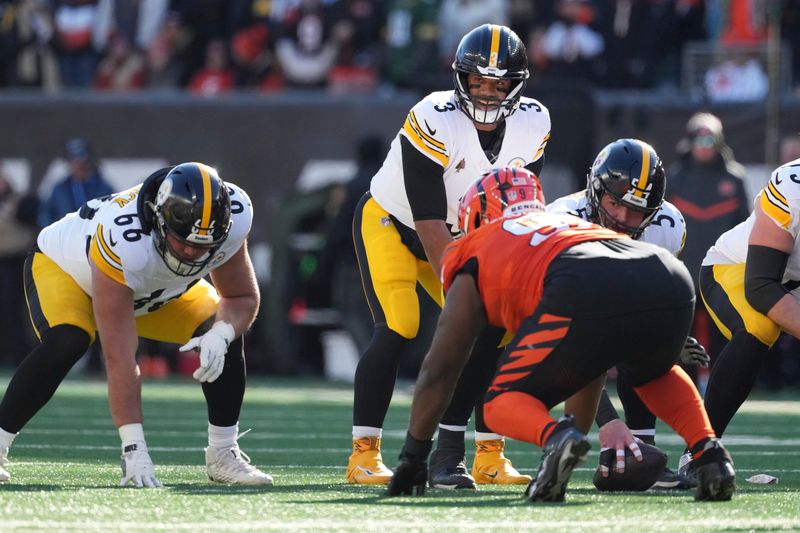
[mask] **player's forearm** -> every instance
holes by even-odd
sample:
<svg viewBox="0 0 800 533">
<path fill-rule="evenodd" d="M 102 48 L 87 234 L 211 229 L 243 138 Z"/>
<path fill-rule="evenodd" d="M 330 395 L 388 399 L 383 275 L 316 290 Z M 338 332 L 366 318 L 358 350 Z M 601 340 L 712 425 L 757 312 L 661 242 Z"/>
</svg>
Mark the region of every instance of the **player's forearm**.
<svg viewBox="0 0 800 533">
<path fill-rule="evenodd" d="M 427 256 L 428 260 L 438 277 L 441 272 L 441 263 L 443 251 L 447 245 L 451 243 L 453 239 L 444 221 L 440 220 L 415 221 L 416 230 Z"/>
<path fill-rule="evenodd" d="M 237 337 L 245 333 L 250 327 L 255 319 L 259 307 L 260 299 L 258 291 L 248 295 L 233 297 L 222 297 L 219 303 L 216 314 L 216 320 L 225 322 L 232 325 Z"/>
<path fill-rule="evenodd" d="M 137 342 L 135 323 L 131 316 L 131 324 L 121 324 L 106 335 L 107 327 L 99 325 L 108 378 L 109 403 L 113 420 L 116 427 L 133 423 L 141 423 L 143 419 L 141 405 L 141 385 L 139 372 L 135 357 Z"/>
<path fill-rule="evenodd" d="M 776 303 L 770 310 L 767 315 L 772 320 L 777 324 L 785 331 L 796 338 L 800 339 L 800 305 L 791 294 L 787 294 Z"/>
</svg>

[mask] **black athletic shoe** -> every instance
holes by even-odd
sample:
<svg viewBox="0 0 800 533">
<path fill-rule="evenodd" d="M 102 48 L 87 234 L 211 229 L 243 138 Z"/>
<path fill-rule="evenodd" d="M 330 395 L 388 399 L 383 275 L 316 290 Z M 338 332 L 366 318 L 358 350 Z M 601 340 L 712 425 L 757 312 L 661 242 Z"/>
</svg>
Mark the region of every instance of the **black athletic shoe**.
<svg viewBox="0 0 800 533">
<path fill-rule="evenodd" d="M 563 502 L 567 483 L 574 468 L 585 461 L 591 446 L 585 435 L 575 427 L 572 417 L 562 417 L 548 440 L 544 449 L 541 463 L 536 476 L 531 482 L 526 490 L 526 498 L 533 502 Z"/>
<path fill-rule="evenodd" d="M 729 501 L 736 488 L 735 479 L 735 473 L 731 456 L 718 439 L 712 439 L 705 445 L 701 456 L 693 460 L 694 466 L 697 476 L 697 490 L 695 496 L 696 501 Z"/>
<path fill-rule="evenodd" d="M 655 483 L 651 486 L 649 490 L 687 490 L 697 486 L 697 481 L 695 476 L 691 477 L 684 475 L 679 472 L 674 472 L 668 468 L 665 468 L 663 472 Z"/>
<path fill-rule="evenodd" d="M 439 447 L 432 453 L 429 463 L 429 484 L 432 488 L 455 489 L 476 489 L 476 485 L 475 481 L 469 473 L 465 464 L 465 456 L 463 448 L 455 450 Z"/>
</svg>

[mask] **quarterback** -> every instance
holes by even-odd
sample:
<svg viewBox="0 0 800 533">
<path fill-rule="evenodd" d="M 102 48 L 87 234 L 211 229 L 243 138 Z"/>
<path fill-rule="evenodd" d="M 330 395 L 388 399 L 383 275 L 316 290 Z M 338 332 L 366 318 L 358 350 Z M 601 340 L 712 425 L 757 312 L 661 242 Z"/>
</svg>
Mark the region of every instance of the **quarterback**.
<svg viewBox="0 0 800 533">
<path fill-rule="evenodd" d="M 717 357 L 711 373 L 704 401 L 713 427 L 721 435 L 750 392 L 768 351 L 783 331 L 800 339 L 800 307 L 798 291 L 800 284 L 800 208 L 800 158 L 778 167 L 755 199 L 753 211 L 746 220 L 721 235 L 703 260 L 699 276 L 699 285 L 703 302 L 720 331 L 730 341 Z M 691 454 L 686 454 L 681 461 L 683 469 L 691 470 Z"/>
<path fill-rule="evenodd" d="M 390 403 L 403 347 L 418 334 L 421 312 L 415 286 L 419 283 L 440 306 L 443 298 L 440 277 L 442 251 L 456 233 L 458 201 L 465 188 L 486 170 L 502 166 L 523 167 L 538 173 L 543 165 L 543 153 L 550 136 L 549 111 L 538 101 L 521 95 L 529 76 L 527 56 L 522 41 L 508 27 L 485 24 L 467 33 L 459 44 L 453 65 L 454 90 L 430 93 L 410 110 L 367 194 L 361 199 L 354 218 L 353 234 L 365 294 L 374 319 L 374 334 L 359 362 L 355 377 L 353 419 L 353 448 L 346 471 L 347 482 L 361 484 L 386 484 L 393 474 L 383 463 L 380 446 L 383 422 Z M 476 463 L 488 462 L 495 479 L 485 478 L 487 482 L 527 483 L 529 478 L 514 471 L 503 454 L 503 438 L 478 424 Z M 468 479 L 463 463 L 465 421 L 443 426 L 439 436 L 451 434 L 458 447 L 456 465 Z M 473 406 L 468 404 L 466 419 Z"/>
<path fill-rule="evenodd" d="M 666 185 L 666 175 L 659 157 L 653 147 L 639 139 L 619 139 L 605 146 L 597 155 L 587 177 L 587 189 L 558 199 L 547 206 L 547 213 L 567 213 L 620 232 L 642 241 L 663 247 L 677 257 L 682 251 L 686 236 L 686 227 L 682 214 L 675 206 L 664 200 Z M 624 406 L 627 424 L 631 427 L 632 436 L 620 423 L 619 417 L 604 390 L 596 419 L 600 430 L 601 447 L 617 448 L 617 457 L 623 444 L 636 449 L 634 437 L 651 445 L 655 444 L 656 418 L 646 407 L 622 374 L 617 381 L 618 392 Z M 687 364 L 707 365 L 709 359 L 702 346 L 689 336 L 681 354 L 681 361 Z M 666 469 L 652 488 L 690 488 L 692 481 Z M 624 442 L 615 437 L 622 430 Z M 582 430 L 588 430 L 588 425 L 578 423 Z M 601 465 L 601 469 L 607 469 L 609 465 Z M 639 187 L 643 191 L 637 195 Z M 568 401 L 568 411 L 572 408 Z"/>
<path fill-rule="evenodd" d="M 259 293 L 245 243 L 252 223 L 252 207 L 248 195 L 234 184 L 222 182 L 215 169 L 201 163 L 185 163 L 157 171 L 137 187 L 90 202 L 41 231 L 35 248 L 26 260 L 24 275 L 27 301 L 33 325 L 42 343 L 19 365 L 0 404 L 0 481 L 8 481 L 7 458 L 12 441 L 29 420 L 48 402 L 65 376 L 99 334 L 105 356 L 111 414 L 122 441 L 122 485 L 160 487 L 144 436 L 140 378 L 136 360 L 137 336 L 183 345 L 180 350 L 198 349 L 201 363 L 194 376 L 201 384 L 208 408 L 208 444 L 205 453 L 208 480 L 222 483 L 255 485 L 271 484 L 273 478 L 252 466 L 238 445 L 238 419 L 245 388 L 245 370 L 242 336 L 254 320 L 259 304 Z M 213 285 L 202 278 L 209 274 Z"/>
<path fill-rule="evenodd" d="M 567 483 L 574 467 L 585 460 L 590 446 L 585 434 L 578 430 L 572 417 L 554 420 L 548 410 L 591 384 L 613 366 L 626 375 L 647 406 L 678 432 L 698 457 L 698 500 L 729 500 L 736 485 L 730 456 L 713 433 L 700 397 L 686 373 L 674 363 L 689 330 L 694 308 L 694 288 L 686 268 L 665 249 L 639 241 L 573 216 L 544 213 L 540 203 L 535 211 L 519 215 L 505 198 L 514 197 L 514 186 L 495 194 L 484 194 L 501 170 L 488 173 L 464 195 L 462 212 L 469 217 L 461 226 L 467 234 L 447 247 L 443 257 L 442 280 L 447 295 L 431 348 L 425 358 L 414 392 L 408 434 L 388 490 L 390 496 L 424 491 L 427 474 L 426 459 L 432 445 L 431 439 L 478 333 L 486 322 L 515 333 L 500 359 L 484 405 L 486 423 L 498 433 L 545 448 L 537 476 L 524 492 L 529 501 L 563 501 Z M 537 178 L 523 171 L 518 173 L 532 182 Z M 495 220 L 493 213 L 505 214 Z M 489 207 L 501 201 L 502 207 Z"/>
</svg>

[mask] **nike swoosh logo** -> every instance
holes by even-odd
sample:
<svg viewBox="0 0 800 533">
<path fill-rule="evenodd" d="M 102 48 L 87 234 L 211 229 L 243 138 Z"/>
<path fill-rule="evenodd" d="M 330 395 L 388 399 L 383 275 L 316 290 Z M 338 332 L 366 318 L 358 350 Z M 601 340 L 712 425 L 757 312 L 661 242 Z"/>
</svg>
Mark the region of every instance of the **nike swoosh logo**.
<svg viewBox="0 0 800 533">
<path fill-rule="evenodd" d="M 109 242 L 111 246 L 116 246 L 117 242 L 114 241 L 112 236 L 113 235 L 109 234 Z"/>
<path fill-rule="evenodd" d="M 430 135 L 435 135 L 437 130 L 432 129 L 428 123 L 427 124 L 427 120 L 424 120 L 426 127 Z"/>
<path fill-rule="evenodd" d="M 498 473 L 498 471 L 496 471 L 492 474 L 488 473 L 484 473 L 485 476 L 493 479 L 497 477 Z"/>
<path fill-rule="evenodd" d="M 779 176 L 776 176 L 775 179 L 776 184 L 778 184 L 782 183 L 782 181 Z"/>
<path fill-rule="evenodd" d="M 375 475 L 373 472 L 361 466 L 357 466 L 356 469 L 357 469 L 365 474 L 369 476 L 371 476 Z"/>
</svg>

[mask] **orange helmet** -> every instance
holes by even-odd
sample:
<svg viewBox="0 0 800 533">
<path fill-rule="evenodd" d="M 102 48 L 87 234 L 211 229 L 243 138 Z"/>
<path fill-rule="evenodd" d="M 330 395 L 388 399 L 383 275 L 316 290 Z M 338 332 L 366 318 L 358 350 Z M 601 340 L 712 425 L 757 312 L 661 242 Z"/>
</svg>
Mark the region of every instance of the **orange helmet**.
<svg viewBox="0 0 800 533">
<path fill-rule="evenodd" d="M 458 227 L 463 234 L 502 217 L 530 212 L 545 212 L 545 200 L 540 182 L 534 174 L 523 168 L 509 167 L 501 167 L 487 172 L 468 188 L 460 200 L 458 214 Z"/>
</svg>

